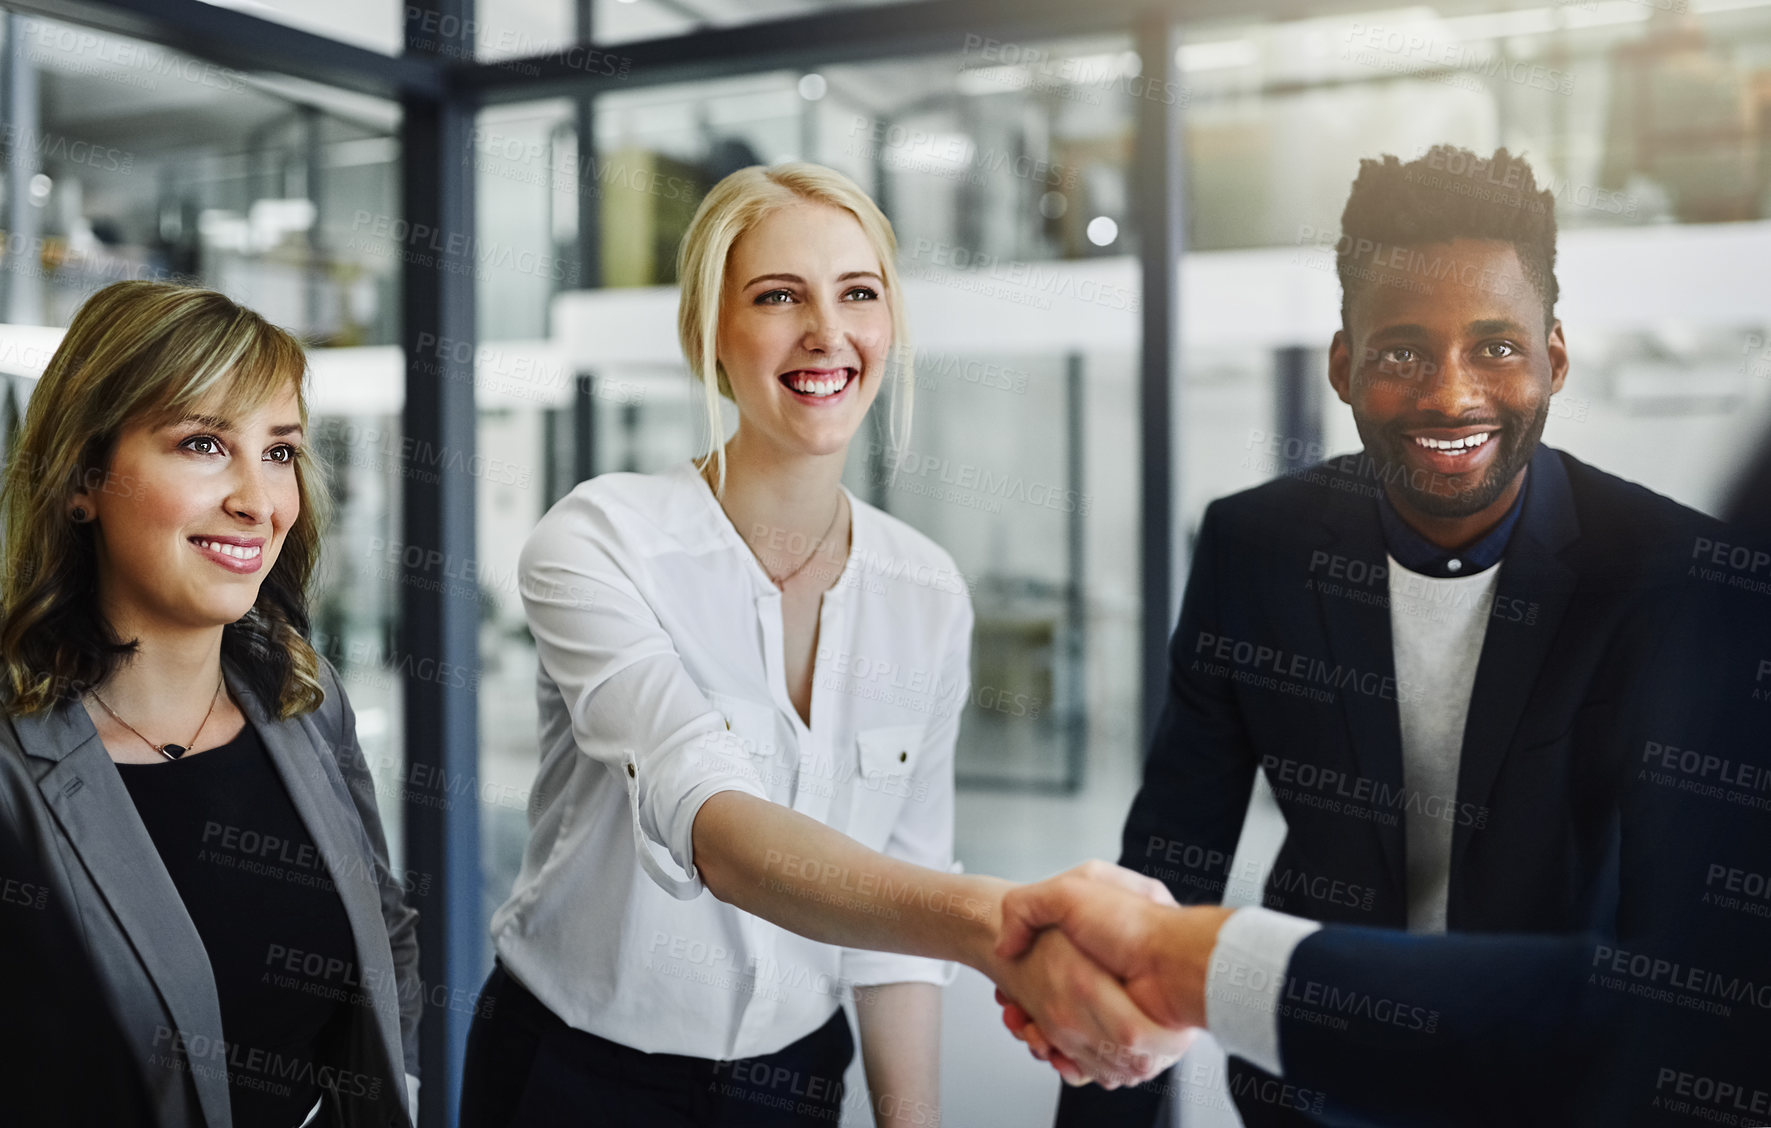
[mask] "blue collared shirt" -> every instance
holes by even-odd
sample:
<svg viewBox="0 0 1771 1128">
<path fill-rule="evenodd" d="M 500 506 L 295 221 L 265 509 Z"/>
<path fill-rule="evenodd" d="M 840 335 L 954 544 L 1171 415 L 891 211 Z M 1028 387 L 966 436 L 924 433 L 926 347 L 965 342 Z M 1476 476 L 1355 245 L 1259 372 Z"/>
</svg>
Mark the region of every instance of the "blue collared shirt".
<svg viewBox="0 0 1771 1128">
<path fill-rule="evenodd" d="M 1447 550 L 1431 543 L 1410 527 L 1394 507 L 1385 489 L 1379 492 L 1378 509 L 1388 552 L 1398 564 L 1412 572 L 1438 578 L 1462 577 L 1478 573 L 1498 563 L 1503 555 L 1522 510 L 1530 484 L 1529 472 L 1514 502 L 1496 526 L 1476 542 L 1458 550 Z"/>
</svg>

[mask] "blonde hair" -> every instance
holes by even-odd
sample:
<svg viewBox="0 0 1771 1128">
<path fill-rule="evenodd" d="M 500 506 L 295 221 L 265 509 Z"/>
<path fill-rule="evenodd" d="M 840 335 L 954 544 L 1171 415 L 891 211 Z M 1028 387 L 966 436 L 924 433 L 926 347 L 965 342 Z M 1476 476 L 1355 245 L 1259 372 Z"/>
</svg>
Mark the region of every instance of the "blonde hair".
<svg viewBox="0 0 1771 1128">
<path fill-rule="evenodd" d="M 137 486 L 108 472 L 118 439 L 126 426 L 169 422 L 191 411 L 213 394 L 224 393 L 232 411 L 252 411 L 293 385 L 304 430 L 306 354 L 290 334 L 217 292 L 161 282 L 123 281 L 101 289 L 80 308 L 34 391 L 0 491 L 0 689 L 11 712 L 33 713 L 103 682 L 139 645 L 120 638 L 97 606 L 97 557 L 93 525 L 71 521 L 70 507 L 77 490 L 131 496 Z M 322 472 L 302 445 L 294 461 L 301 508 L 250 612 L 223 630 L 222 650 L 281 719 L 312 710 L 323 701 L 319 657 L 308 642 L 307 587 L 315 571 L 330 503 Z"/>
<path fill-rule="evenodd" d="M 772 166 L 750 166 L 731 173 L 714 186 L 700 204 L 680 245 L 677 265 L 681 293 L 678 318 L 679 340 L 691 374 L 702 384 L 710 448 L 700 460 L 700 468 L 716 458 L 718 468 L 716 492 L 723 492 L 726 467 L 718 396 L 733 398 L 729 381 L 717 357 L 718 323 L 730 251 L 740 237 L 776 208 L 804 200 L 844 209 L 855 217 L 878 259 L 892 321 L 893 343 L 887 364 L 897 363 L 887 432 L 895 449 L 908 441 L 913 404 L 914 373 L 897 263 L 897 242 L 890 223 L 871 198 L 843 173 L 811 162 L 789 162 Z"/>
</svg>

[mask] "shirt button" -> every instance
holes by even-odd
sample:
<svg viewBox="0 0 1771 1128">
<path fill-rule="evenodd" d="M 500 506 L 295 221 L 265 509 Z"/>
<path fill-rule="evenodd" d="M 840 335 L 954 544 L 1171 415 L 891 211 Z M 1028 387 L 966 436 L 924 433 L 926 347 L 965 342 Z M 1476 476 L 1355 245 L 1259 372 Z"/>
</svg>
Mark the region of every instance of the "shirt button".
<svg viewBox="0 0 1771 1128">
<path fill-rule="evenodd" d="M 907 751 L 900 751 L 900 762 L 907 762 Z"/>
<path fill-rule="evenodd" d="M 636 776 L 634 764 L 630 763 L 626 765 L 627 773 L 631 779 Z"/>
<path fill-rule="evenodd" d="M 1447 561 L 1445 566 L 1448 571 L 1455 573 L 1461 571 L 1463 565 L 1460 559 L 1454 558 Z"/>
</svg>

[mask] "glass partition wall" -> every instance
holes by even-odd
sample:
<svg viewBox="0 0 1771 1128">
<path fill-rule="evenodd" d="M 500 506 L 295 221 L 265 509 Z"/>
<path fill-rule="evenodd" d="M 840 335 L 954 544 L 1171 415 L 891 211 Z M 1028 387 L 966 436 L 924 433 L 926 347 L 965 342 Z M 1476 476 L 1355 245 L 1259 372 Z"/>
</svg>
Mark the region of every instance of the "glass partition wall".
<svg viewBox="0 0 1771 1128">
<path fill-rule="evenodd" d="M 1114 83 L 1138 67 L 1123 38 L 1039 47 L 1098 71 L 1097 89 L 1029 84 L 1010 67 L 962 55 L 741 78 L 612 94 L 596 100 L 594 156 L 578 155 L 570 102 L 530 103 L 482 111 L 475 134 L 482 229 L 492 243 L 532 250 L 556 270 L 495 269 L 481 274 L 481 336 L 561 337 L 576 304 L 549 305 L 578 267 L 578 196 L 592 199 L 601 231 L 600 275 L 607 290 L 643 289 L 660 310 L 672 311 L 675 249 L 703 193 L 723 175 L 744 165 L 810 158 L 848 172 L 882 204 L 898 233 L 912 317 L 952 286 L 1010 277 L 996 306 L 1061 308 L 1068 295 L 1012 279 L 1035 265 L 1122 257 L 1132 226 L 1126 187 L 1132 108 Z M 1017 349 L 1011 326 L 974 325 L 976 345 L 914 348 L 916 410 L 908 445 L 893 449 L 879 413 L 852 449 L 847 483 L 857 494 L 927 533 L 954 554 L 978 609 L 973 700 L 964 722 L 959 765 L 962 780 L 984 786 L 1066 790 L 1079 786 L 1088 757 L 1135 759 L 1133 684 L 1119 676 L 1136 657 L 1135 462 L 1127 456 L 1135 424 L 1131 341 L 1053 352 Z M 624 358 L 583 373 L 588 399 L 498 418 L 518 450 L 549 451 L 556 467 L 580 457 L 590 472 L 661 469 L 704 449 L 700 407 L 672 334 L 614 347 Z M 533 670 L 533 653 L 521 638 L 521 606 L 509 599 L 487 669 Z M 532 775 L 532 725 L 486 723 L 481 761 L 508 753 Z M 531 477 L 550 484 L 520 497 L 535 519 L 570 483 L 536 463 Z M 506 543 L 504 563 L 513 566 L 520 538 Z M 487 811 L 487 825 L 522 814 Z"/>
<path fill-rule="evenodd" d="M 399 490 L 398 262 L 388 220 L 397 210 L 399 107 L 393 103 L 261 72 L 250 73 L 146 43 L 40 17 L 5 15 L 8 88 L 4 128 L 7 241 L 1 281 L 6 326 L 65 327 L 80 303 L 104 285 L 131 278 L 183 281 L 218 289 L 297 334 L 313 352 L 312 439 L 336 506 L 313 611 L 314 644 L 338 666 L 355 705 L 360 738 L 375 775 L 397 867 L 404 851 L 400 672 L 392 662 L 398 563 L 364 547 L 394 544 Z M 53 346 L 19 348 L 14 340 L 2 361 L 15 423 Z M 371 354 L 378 346 L 388 354 L 368 381 L 340 380 L 338 356 Z"/>
<path fill-rule="evenodd" d="M 515 585 L 516 551 L 540 514 L 579 481 L 602 472 L 661 469 L 702 449 L 706 439 L 671 326 L 675 247 L 706 188 L 733 168 L 800 157 L 842 168 L 875 196 L 897 229 L 916 359 L 916 418 L 901 445 L 875 427 L 856 442 L 846 484 L 951 551 L 977 607 L 972 696 L 961 726 L 959 852 L 967 867 L 1030 879 L 1088 856 L 1113 856 L 1142 753 L 1140 630 L 1170 614 L 1142 605 L 1140 247 L 1151 213 L 1134 195 L 1140 112 L 1155 97 L 1185 110 L 1175 457 L 1175 553 L 1183 566 L 1207 502 L 1358 443 L 1348 413 L 1324 385 L 1326 346 L 1339 321 L 1332 246 L 1360 157 L 1418 155 L 1437 142 L 1524 152 L 1557 197 L 1563 318 L 1574 365 L 1544 439 L 1698 508 L 1714 507 L 1743 448 L 1771 416 L 1771 334 L 1762 263 L 1771 249 L 1771 2 L 1582 0 L 1532 6 L 1423 5 L 1327 15 L 1305 6 L 1187 26 L 1178 48 L 1179 89 L 1152 82 L 1134 44 L 1131 7 L 1106 5 L 1095 32 L 1073 6 L 1029 1 L 1038 19 L 1071 29 L 1006 39 L 979 5 L 933 49 L 926 39 L 875 60 L 749 72 L 729 59 L 664 83 L 645 73 L 659 39 L 794 19 L 781 36 L 874 7 L 795 0 L 483 0 L 476 6 L 270 2 L 252 9 L 277 23 L 367 49 L 330 73 L 291 77 L 210 46 L 206 57 L 34 14 L 5 18 L 3 317 L 11 337 L 0 354 L 13 426 L 52 345 L 24 331 L 62 326 L 86 294 L 119 277 L 185 278 L 220 288 L 299 333 L 312 346 L 314 434 L 338 507 L 315 613 L 315 641 L 345 674 L 396 858 L 422 913 L 480 937 L 519 863 L 536 765 L 534 659 Z M 415 229 L 407 164 L 451 168 L 408 144 L 412 107 L 448 102 L 441 78 L 401 67 L 419 56 L 482 83 L 543 81 L 553 68 L 600 81 L 589 102 L 555 82 L 516 97 L 506 87 L 464 117 L 474 210 L 460 222 L 474 284 L 473 317 L 408 284 L 440 241 Z M 954 1123 L 1045 1123 L 1057 1086 L 997 1033 L 983 980 L 966 975 L 948 991 L 944 1110 Z M 408 746 L 407 700 L 438 687 L 478 703 L 477 772 L 440 772 Z M 412 500 L 453 472 L 468 476 L 473 538 L 449 551 L 411 532 Z M 472 642 L 403 646 L 402 605 L 439 582 L 472 605 Z M 405 432 L 409 399 L 430 404 L 467 377 L 475 392 L 470 444 Z M 1236 1122 L 1207 1049 L 1172 1092 L 1187 1127 Z M 1251 901 L 1283 829 L 1258 795 L 1229 892 Z M 486 946 L 431 942 L 433 987 L 476 986 L 491 958 Z M 409 857 L 408 823 L 477 814 L 477 841 Z M 474 870 L 468 904 L 441 891 L 462 865 Z M 1480 193 L 1480 170 L 1446 167 L 1443 176 Z"/>
</svg>

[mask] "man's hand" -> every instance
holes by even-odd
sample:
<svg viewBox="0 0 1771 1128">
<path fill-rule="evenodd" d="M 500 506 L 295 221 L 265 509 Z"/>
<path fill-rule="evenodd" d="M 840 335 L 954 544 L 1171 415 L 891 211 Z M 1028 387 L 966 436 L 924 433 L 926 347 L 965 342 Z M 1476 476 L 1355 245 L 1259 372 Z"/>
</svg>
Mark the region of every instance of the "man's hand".
<svg viewBox="0 0 1771 1128">
<path fill-rule="evenodd" d="M 1152 1021 L 1127 994 L 1123 984 L 1078 949 L 1063 933 L 1054 929 L 1041 934 L 1024 957 L 997 961 L 985 971 L 998 985 L 998 999 L 1015 999 L 1022 1027 L 1033 1027 L 1049 1060 L 1074 1085 L 1093 1079 L 1108 1088 L 1147 1082 L 1178 1059 L 1191 1039 L 1191 1032 L 1166 1027 Z"/>
<path fill-rule="evenodd" d="M 1206 971 L 1219 929 L 1231 910 L 1215 907 L 1177 908 L 1161 883 L 1104 862 L 1090 862 L 1041 883 L 1017 887 L 1004 895 L 1002 933 L 996 954 L 1012 959 L 1028 949 L 1041 929 L 1054 928 L 1123 982 L 1128 995 L 1152 1021 L 1174 1029 L 1203 1027 L 1205 1020 L 1204 993 Z M 1042 1059 L 1051 1061 L 1070 1081 L 1073 1070 L 1094 1075 L 1092 1064 L 1072 1060 L 1062 1044 L 1048 1038 L 1038 1018 L 1019 1006 L 1013 991 L 998 990 L 998 1001 L 1005 1005 L 1004 1023 Z"/>
</svg>

